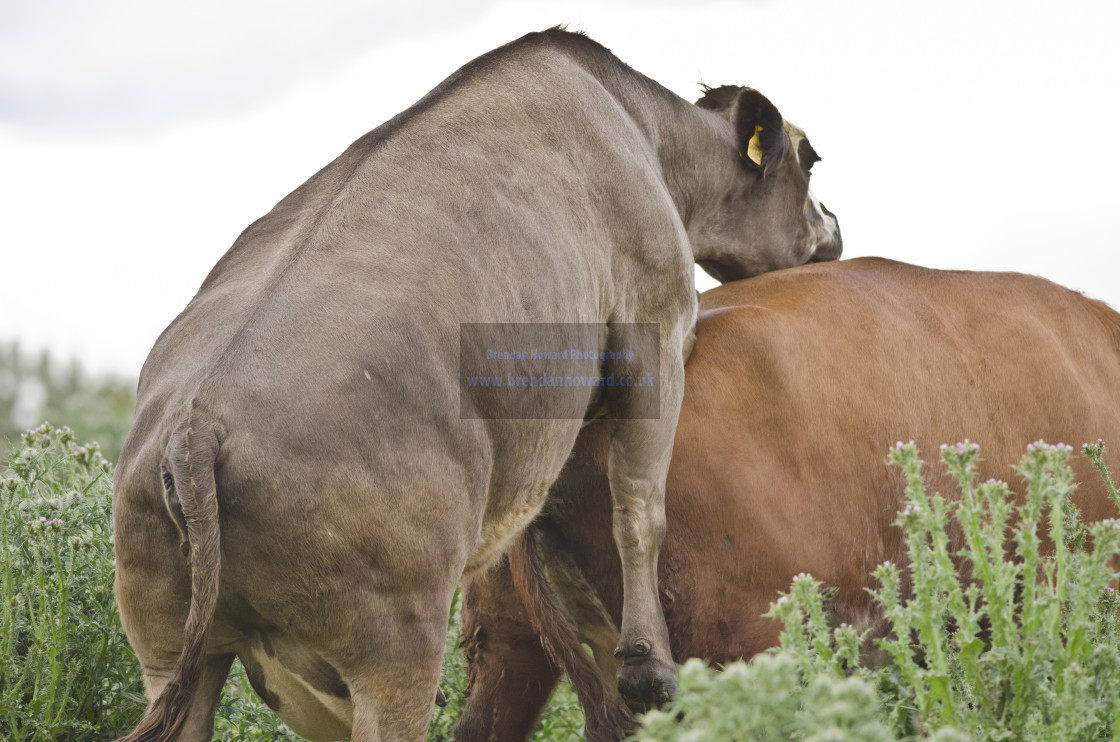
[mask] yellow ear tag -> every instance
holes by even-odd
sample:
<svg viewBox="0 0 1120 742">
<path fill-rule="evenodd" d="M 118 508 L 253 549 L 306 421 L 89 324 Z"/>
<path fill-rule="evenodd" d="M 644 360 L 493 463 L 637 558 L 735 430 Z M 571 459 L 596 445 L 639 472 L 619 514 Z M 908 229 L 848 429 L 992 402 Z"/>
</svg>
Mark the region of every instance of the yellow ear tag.
<svg viewBox="0 0 1120 742">
<path fill-rule="evenodd" d="M 762 150 L 760 144 L 760 133 L 763 129 L 761 125 L 756 125 L 754 134 L 748 142 L 747 157 L 757 165 L 762 166 Z"/>
</svg>

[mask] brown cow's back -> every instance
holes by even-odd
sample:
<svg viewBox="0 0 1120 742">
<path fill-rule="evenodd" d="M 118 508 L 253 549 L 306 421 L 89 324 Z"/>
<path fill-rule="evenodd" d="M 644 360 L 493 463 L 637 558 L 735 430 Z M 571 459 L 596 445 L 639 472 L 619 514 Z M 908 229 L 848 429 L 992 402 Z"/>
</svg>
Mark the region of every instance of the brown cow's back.
<svg viewBox="0 0 1120 742">
<path fill-rule="evenodd" d="M 1120 318 L 1102 305 L 1042 279 L 1026 275 L 935 271 L 876 258 L 790 271 L 708 292 L 698 345 L 691 362 L 669 485 L 671 493 L 693 493 L 693 497 L 669 497 L 665 565 L 679 550 L 697 575 L 706 576 L 691 606 L 674 606 L 671 621 L 691 622 L 689 638 L 673 642 L 677 656 L 708 656 L 720 661 L 757 652 L 777 638 L 772 625 L 755 618 L 797 572 L 808 572 L 838 589 L 833 606 L 842 619 L 857 625 L 867 623 L 869 574 L 883 560 L 901 561 L 903 545 L 893 524 L 902 499 L 901 474 L 885 465 L 886 450 L 897 441 L 916 441 L 929 460 L 930 489 L 951 496 L 957 491 L 936 460 L 938 444 L 969 439 L 981 445 L 980 475 L 1020 483 L 1010 468 L 1034 439 L 1077 444 L 1102 437 L 1120 442 Z M 1073 463 L 1082 486 L 1075 499 L 1091 521 L 1116 514 L 1088 460 Z M 748 560 L 729 559 L 720 550 L 689 545 L 718 544 Z M 705 626 L 692 617 L 716 617 Z M 750 607 L 743 612 L 725 610 L 731 605 Z"/>
<path fill-rule="evenodd" d="M 1040 278 L 1018 274 L 936 271 L 881 259 L 858 259 L 791 269 L 716 288 L 703 296 L 697 344 L 687 367 L 686 390 L 667 487 L 667 532 L 661 554 L 659 583 L 676 660 L 697 656 L 720 663 L 756 653 L 776 643 L 779 625 L 760 616 L 797 573 L 808 572 L 837 590 L 830 606 L 837 621 L 883 630 L 865 588 L 874 584 L 868 573 L 885 560 L 903 561 L 903 545 L 894 522 L 904 496 L 902 474 L 884 462 L 894 442 L 916 440 L 930 464 L 926 468 L 930 489 L 952 497 L 959 492 L 936 460 L 939 444 L 969 439 L 980 445 L 980 478 L 1005 478 L 1017 491 L 1022 484 L 1011 468 L 1035 439 L 1077 445 L 1100 438 L 1120 444 L 1120 316 L 1102 304 Z M 579 566 L 616 622 L 620 591 L 617 557 L 596 510 L 609 508 L 605 472 L 608 435 L 604 425 L 584 430 L 574 458 L 553 490 L 548 516 L 536 525 Z M 1088 521 L 1117 515 L 1090 463 L 1076 456 L 1073 465 L 1080 483 L 1075 499 Z M 520 607 L 468 601 L 467 629 L 474 630 L 512 612 L 527 620 Z M 567 597 L 561 602 L 582 612 L 584 642 L 592 638 L 587 602 Z M 502 715 L 467 705 L 466 720 Z M 498 570 L 482 579 L 501 582 L 508 578 Z M 466 724 L 461 738 L 474 739 Z"/>
</svg>

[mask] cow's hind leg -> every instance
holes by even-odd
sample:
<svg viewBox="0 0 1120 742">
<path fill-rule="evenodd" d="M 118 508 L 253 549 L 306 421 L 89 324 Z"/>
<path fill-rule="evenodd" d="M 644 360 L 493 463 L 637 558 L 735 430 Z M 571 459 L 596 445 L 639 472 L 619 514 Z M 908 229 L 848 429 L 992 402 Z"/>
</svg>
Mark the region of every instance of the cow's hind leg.
<svg viewBox="0 0 1120 742">
<path fill-rule="evenodd" d="M 413 646 L 414 652 L 386 652 L 359 676 L 347 677 L 354 706 L 354 719 L 351 740 L 357 742 L 419 741 L 424 739 L 431 720 L 440 675 L 443 644 L 442 633 L 438 641 L 429 643 L 423 648 Z"/>
<path fill-rule="evenodd" d="M 639 388 L 622 389 L 610 403 L 614 417 L 608 461 L 608 475 L 614 511 L 612 521 L 614 538 L 621 560 L 623 583 L 623 609 L 619 643 L 614 655 L 623 662 L 618 672 L 618 688 L 624 700 L 636 712 L 658 706 L 676 693 L 675 670 L 671 655 L 667 628 L 660 604 L 657 585 L 658 554 L 665 531 L 664 494 L 684 385 L 683 341 L 672 336 L 660 346 L 660 406 L 658 419 L 649 419 L 648 401 Z M 634 363 L 623 368 L 637 379 L 658 368 L 649 361 L 659 355 L 650 349 L 651 340 L 636 332 L 624 333 L 615 342 L 623 348 L 637 348 Z"/>
<path fill-rule="evenodd" d="M 424 739 L 432 716 L 440 675 L 451 600 L 455 583 L 450 582 L 437 591 L 426 585 L 412 591 L 378 596 L 374 606 L 367 606 L 367 610 L 351 614 L 361 620 L 349 637 L 338 636 L 332 647 L 332 662 L 349 689 L 353 707 L 352 742 L 419 742 Z"/>
<path fill-rule="evenodd" d="M 179 738 L 184 742 L 207 741 L 212 739 L 215 712 L 235 654 L 226 654 L 207 655 L 203 663 L 201 674 L 194 693 L 190 698 L 187 718 Z M 173 675 L 174 665 L 160 666 L 142 663 L 145 686 L 150 699 L 157 699 Z"/>
<path fill-rule="evenodd" d="M 670 650 L 668 633 L 657 593 L 657 570 L 659 549 L 665 530 L 664 507 L 664 475 L 667 470 L 669 454 L 665 453 L 663 463 L 653 458 L 658 446 L 650 444 L 661 436 L 658 421 L 619 421 L 612 439 L 609 467 L 612 499 L 615 509 L 613 516 L 614 537 L 621 559 L 623 583 L 623 604 L 622 625 L 615 657 L 623 661 L 618 673 L 618 688 L 623 698 L 634 711 L 642 711 L 658 706 L 676 693 L 675 671 Z"/>
</svg>

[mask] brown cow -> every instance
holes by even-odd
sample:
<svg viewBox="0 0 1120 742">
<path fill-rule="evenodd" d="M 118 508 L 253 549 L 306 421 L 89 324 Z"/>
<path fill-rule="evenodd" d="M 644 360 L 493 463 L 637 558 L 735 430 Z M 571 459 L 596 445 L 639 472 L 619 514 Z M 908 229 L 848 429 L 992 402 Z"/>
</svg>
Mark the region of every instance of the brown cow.
<svg viewBox="0 0 1120 742">
<path fill-rule="evenodd" d="M 220 688 L 234 656 L 240 657 L 261 697 L 297 732 L 312 739 L 417 740 L 424 736 L 438 682 L 449 605 L 461 576 L 490 565 L 538 513 L 586 418 L 610 417 L 613 524 L 626 567 L 618 686 L 633 702 L 655 702 L 673 689 L 673 667 L 656 587 L 656 559 L 663 529 L 663 493 L 697 308 L 693 261 L 726 279 L 839 255 L 837 221 L 808 193 L 812 148 L 763 95 L 748 88 L 718 88 L 693 106 L 639 74 L 585 36 L 553 30 L 528 36 L 468 63 L 406 112 L 366 135 L 242 233 L 180 316 L 161 335 L 141 372 L 135 425 L 123 448 L 115 488 L 117 596 L 125 629 L 140 660 L 152 705 L 131 739 L 209 738 Z M 530 341 L 572 350 L 561 389 L 529 383 L 552 372 Z"/>
<path fill-rule="evenodd" d="M 699 656 L 717 664 L 752 655 L 777 643 L 780 624 L 760 616 L 796 574 L 806 571 L 837 590 L 829 605 L 835 619 L 881 634 L 886 627 L 864 588 L 874 585 L 868 574 L 884 560 L 905 561 L 900 529 L 892 525 L 904 496 L 902 474 L 884 463 L 894 442 L 913 440 L 931 457 L 940 443 L 970 439 L 981 445 L 980 476 L 1018 482 L 1009 468 L 1037 438 L 1051 442 L 1120 441 L 1120 316 L 1105 305 L 1039 278 L 1018 274 L 939 271 L 871 258 L 795 268 L 716 288 L 703 295 L 697 342 L 687 367 L 686 389 L 667 486 L 667 533 L 661 551 L 659 582 L 675 660 Z M 516 575 L 523 591 L 546 582 L 605 672 L 613 673 L 612 649 L 620 610 L 619 564 L 606 521 L 611 506 L 606 477 L 609 434 L 604 425 L 586 428 L 546 507 L 508 561 L 464 583 L 463 641 L 471 671 L 468 704 L 456 730 L 458 740 L 525 739 L 558 677 L 514 588 Z M 572 669 L 588 715 L 588 739 L 612 739 L 611 699 L 580 649 L 542 595 L 533 595 L 533 610 L 559 663 Z M 1117 515 L 1089 461 L 1079 456 L 1073 466 L 1081 485 L 1073 498 L 1089 521 Z M 928 468 L 931 489 L 950 495 L 958 491 L 939 464 Z"/>
</svg>

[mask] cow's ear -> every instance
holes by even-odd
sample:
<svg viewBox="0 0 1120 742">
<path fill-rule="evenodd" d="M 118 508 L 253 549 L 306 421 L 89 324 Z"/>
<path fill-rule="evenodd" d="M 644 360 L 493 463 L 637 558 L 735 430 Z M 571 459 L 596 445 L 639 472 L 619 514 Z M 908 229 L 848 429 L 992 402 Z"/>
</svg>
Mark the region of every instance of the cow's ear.
<svg viewBox="0 0 1120 742">
<path fill-rule="evenodd" d="M 725 115 L 732 107 L 742 87 L 735 85 L 725 85 L 712 87 L 702 84 L 703 96 L 695 102 L 696 106 L 721 113 Z"/>
<path fill-rule="evenodd" d="M 746 167 L 759 170 L 765 175 L 773 171 L 780 162 L 789 146 L 789 141 L 784 129 L 784 121 L 778 109 L 763 95 L 756 90 L 743 87 L 739 92 L 731 110 L 731 119 L 734 126 L 740 155 Z"/>
</svg>

